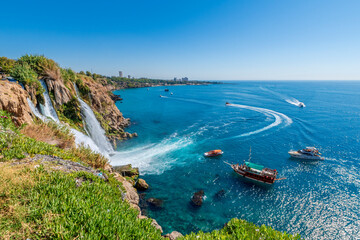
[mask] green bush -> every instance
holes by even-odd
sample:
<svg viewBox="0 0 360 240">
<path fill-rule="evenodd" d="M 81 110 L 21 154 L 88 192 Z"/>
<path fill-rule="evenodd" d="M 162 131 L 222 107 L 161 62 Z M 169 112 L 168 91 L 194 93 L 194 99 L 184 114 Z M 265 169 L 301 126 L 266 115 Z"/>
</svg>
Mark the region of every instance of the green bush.
<svg viewBox="0 0 360 240">
<path fill-rule="evenodd" d="M 15 65 L 16 61 L 15 60 L 4 57 L 0 57 L 0 67 L 4 73 L 9 74 L 10 74 L 12 69 Z"/>
<path fill-rule="evenodd" d="M 67 84 L 69 82 L 75 82 L 77 77 L 76 74 L 72 69 L 68 68 L 69 69 L 60 68 L 62 79 L 63 79 L 65 84 Z"/>
<path fill-rule="evenodd" d="M 38 79 L 38 75 L 27 63 L 23 63 L 21 64 L 17 64 L 12 68 L 11 72 L 11 76 L 24 85 L 27 90 L 29 91 L 34 88 L 36 92 L 36 96 L 41 103 L 43 102 L 43 95 L 42 95 L 45 91 L 40 82 Z"/>
<path fill-rule="evenodd" d="M 20 57 L 17 62 L 20 64 L 26 64 L 30 66 L 38 75 L 46 75 L 46 70 L 55 70 L 59 67 L 57 63 L 51 59 L 49 59 L 42 55 L 25 55 L 21 57 Z"/>
</svg>

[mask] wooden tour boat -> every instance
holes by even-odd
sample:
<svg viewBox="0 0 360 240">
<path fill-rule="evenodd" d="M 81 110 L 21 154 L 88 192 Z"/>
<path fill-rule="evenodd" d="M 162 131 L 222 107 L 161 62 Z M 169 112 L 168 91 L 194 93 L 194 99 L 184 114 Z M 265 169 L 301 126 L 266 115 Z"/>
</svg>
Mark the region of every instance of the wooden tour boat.
<svg viewBox="0 0 360 240">
<path fill-rule="evenodd" d="M 226 164 L 230 165 L 235 172 L 240 175 L 246 178 L 256 181 L 268 184 L 272 184 L 276 181 L 285 179 L 286 178 L 276 179 L 276 177 L 278 173 L 276 169 L 270 169 L 265 167 L 261 165 L 255 164 L 250 162 L 251 156 L 251 150 L 250 148 L 250 153 L 249 160 L 240 165 L 241 164 L 232 164 L 225 162 Z"/>
</svg>

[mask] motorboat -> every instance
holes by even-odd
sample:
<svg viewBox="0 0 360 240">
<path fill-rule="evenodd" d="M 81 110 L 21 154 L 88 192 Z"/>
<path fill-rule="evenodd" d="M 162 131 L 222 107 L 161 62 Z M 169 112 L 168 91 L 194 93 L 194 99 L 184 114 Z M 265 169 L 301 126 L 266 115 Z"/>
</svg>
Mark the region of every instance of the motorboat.
<svg viewBox="0 0 360 240">
<path fill-rule="evenodd" d="M 168 92 L 169 92 L 169 89 L 166 89 L 163 91 Z"/>
<path fill-rule="evenodd" d="M 324 157 L 321 157 L 321 153 L 314 147 L 305 147 L 307 148 L 296 151 L 291 151 L 287 152 L 291 155 L 291 157 L 303 159 L 314 160 L 324 160 Z"/>
<path fill-rule="evenodd" d="M 161 94 L 160 97 L 163 97 Z"/>
<path fill-rule="evenodd" d="M 299 102 L 298 105 L 301 109 L 302 108 L 306 106 L 305 105 L 303 102 Z"/>
<path fill-rule="evenodd" d="M 214 150 L 204 153 L 205 158 L 206 157 L 210 157 L 219 156 L 223 154 L 223 151 L 219 149 L 218 150 Z"/>
<path fill-rule="evenodd" d="M 230 103 L 228 102 L 226 102 L 225 105 L 230 105 Z"/>
<path fill-rule="evenodd" d="M 172 91 L 170 94 L 173 95 Z"/>
</svg>

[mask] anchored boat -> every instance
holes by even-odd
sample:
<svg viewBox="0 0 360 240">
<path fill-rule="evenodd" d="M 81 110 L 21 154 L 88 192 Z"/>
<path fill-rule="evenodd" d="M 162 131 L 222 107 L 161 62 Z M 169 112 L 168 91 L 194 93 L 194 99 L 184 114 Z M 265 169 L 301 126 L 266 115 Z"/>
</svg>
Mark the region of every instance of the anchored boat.
<svg viewBox="0 0 360 240">
<path fill-rule="evenodd" d="M 266 183 L 269 184 L 273 184 L 276 180 L 280 180 L 281 179 L 276 179 L 277 173 L 278 173 L 276 169 L 270 169 L 260 165 L 248 162 L 244 162 L 244 163 L 240 165 L 238 164 L 229 164 L 235 172 L 244 177 L 250 179 L 260 182 Z"/>
<path fill-rule="evenodd" d="M 223 151 L 218 149 L 219 150 L 214 150 L 204 153 L 205 158 L 206 157 L 210 157 L 219 156 L 223 154 Z"/>
<path fill-rule="evenodd" d="M 291 157 L 303 159 L 314 160 L 324 160 L 324 157 L 321 157 L 321 153 L 314 147 L 305 147 L 307 148 L 296 151 L 291 151 L 287 152 L 291 155 Z"/>
<path fill-rule="evenodd" d="M 240 175 L 246 178 L 256 181 L 268 184 L 272 184 L 276 181 L 286 179 L 284 178 L 276 179 L 278 173 L 276 169 L 273 169 L 267 168 L 261 165 L 255 164 L 250 162 L 251 156 L 251 150 L 250 148 L 249 160 L 240 165 L 241 164 L 232 164 L 225 162 L 226 164 L 230 165 L 235 172 Z"/>
</svg>

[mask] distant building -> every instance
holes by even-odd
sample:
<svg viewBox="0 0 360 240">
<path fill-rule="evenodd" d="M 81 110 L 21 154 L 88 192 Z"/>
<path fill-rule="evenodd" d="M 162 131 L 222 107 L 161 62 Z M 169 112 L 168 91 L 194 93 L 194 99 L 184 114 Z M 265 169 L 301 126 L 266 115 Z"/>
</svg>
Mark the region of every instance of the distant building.
<svg viewBox="0 0 360 240">
<path fill-rule="evenodd" d="M 128 75 L 128 79 L 132 78 L 131 77 L 131 75 Z"/>
<path fill-rule="evenodd" d="M 182 81 L 188 81 L 188 77 L 184 77 L 183 79 L 182 77 Z"/>
<path fill-rule="evenodd" d="M 119 71 L 119 77 L 122 78 L 123 76 L 123 72 L 121 71 Z"/>
<path fill-rule="evenodd" d="M 177 79 L 178 78 L 174 77 L 174 81 L 177 81 Z"/>
</svg>

